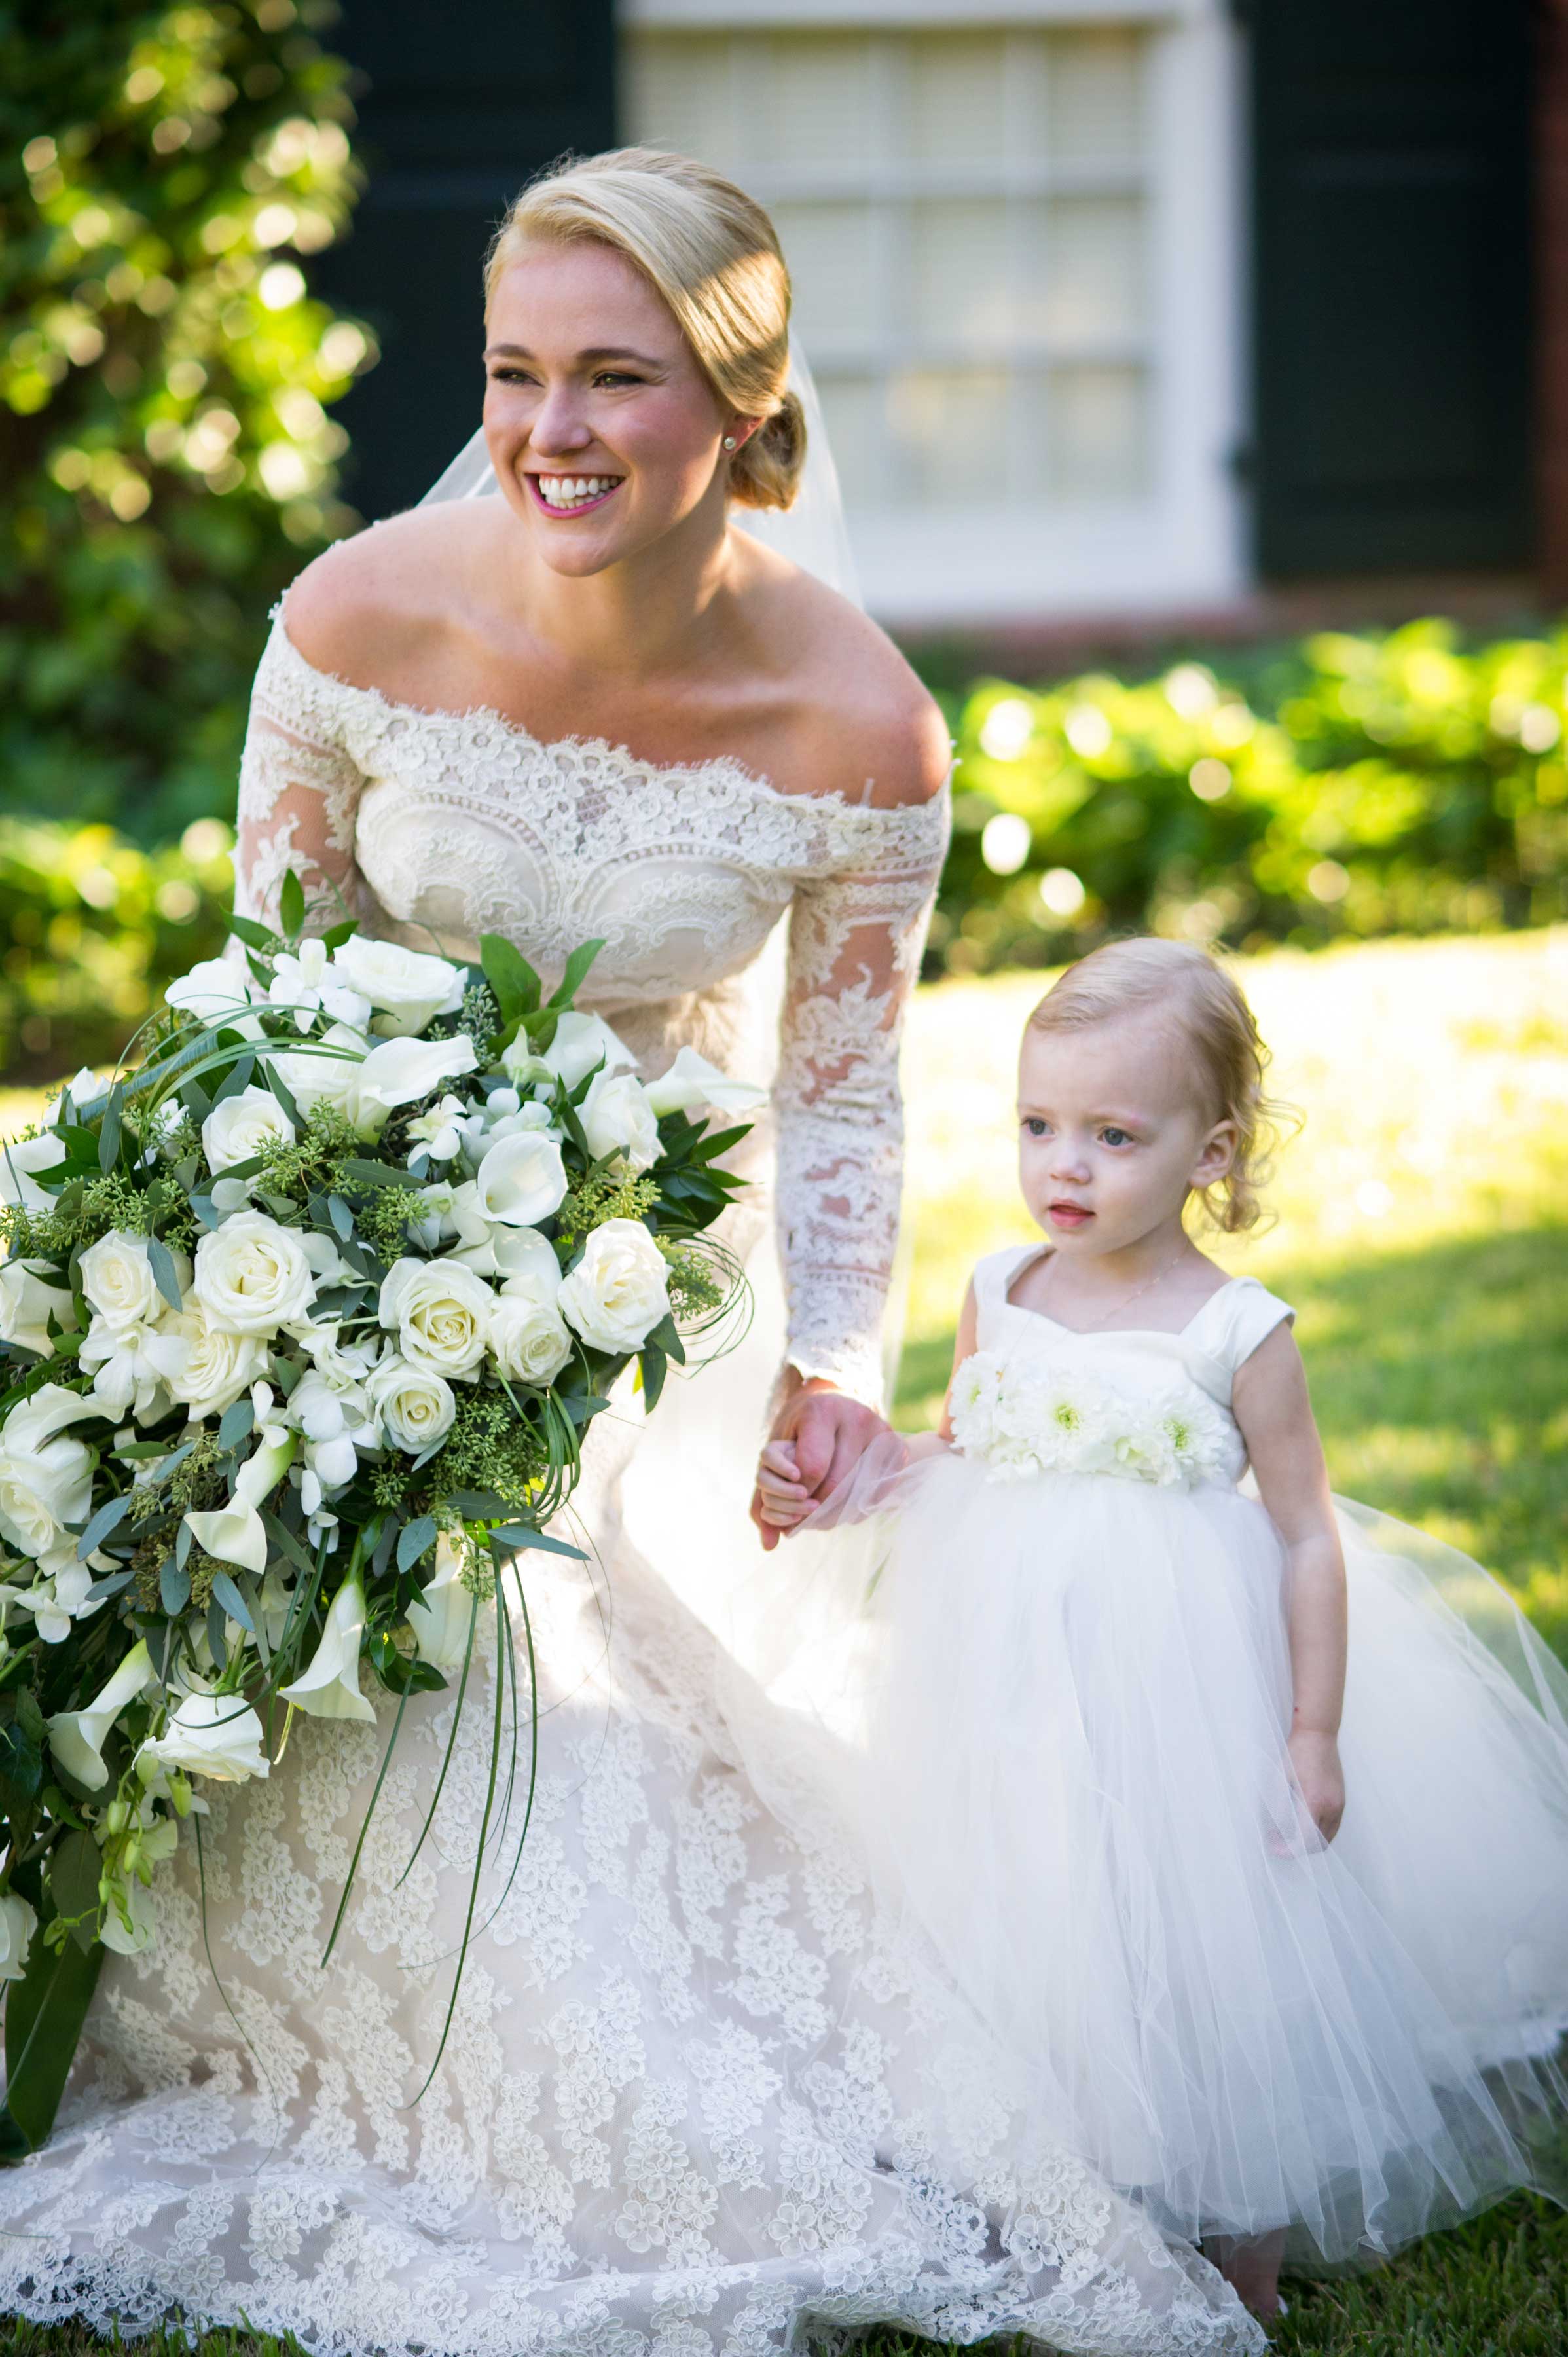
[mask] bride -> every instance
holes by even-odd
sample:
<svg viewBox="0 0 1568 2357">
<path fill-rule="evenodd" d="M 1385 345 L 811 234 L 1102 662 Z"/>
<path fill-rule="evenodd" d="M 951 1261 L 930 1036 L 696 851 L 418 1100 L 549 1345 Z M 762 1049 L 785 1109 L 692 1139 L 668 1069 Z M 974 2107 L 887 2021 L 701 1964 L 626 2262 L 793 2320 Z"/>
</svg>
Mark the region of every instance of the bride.
<svg viewBox="0 0 1568 2357">
<path fill-rule="evenodd" d="M 824 1494 L 878 1415 L 880 1318 L 892 1260 L 901 1171 L 897 1037 L 945 845 L 947 742 L 938 711 L 881 632 L 838 594 L 733 524 L 736 511 L 789 508 L 803 465 L 803 412 L 787 383 L 789 284 L 770 223 L 737 188 L 691 161 L 634 149 L 564 167 L 523 192 L 498 237 L 487 274 L 485 439 L 499 495 L 426 505 L 317 559 L 287 596 L 257 677 L 241 791 L 239 907 L 268 918 L 287 869 L 344 894 L 372 932 L 468 956 L 480 931 L 503 931 L 552 978 L 576 942 L 604 937 L 586 995 L 650 1078 L 690 1041 L 732 1073 L 773 1078 L 730 1242 L 749 1261 L 758 1314 L 741 1351 L 668 1394 L 645 1435 L 633 1400 L 595 1424 L 579 1510 L 595 1564 L 549 1563 L 529 1587 L 540 1667 L 538 1792 L 521 1855 L 494 1857 L 446 2047 L 435 2071 L 485 1794 L 489 1709 L 468 1709 L 433 1832 L 418 1845 L 451 1719 L 448 1695 L 410 1707 L 331 1961 L 321 1960 L 390 1725 L 299 1723 L 267 1783 L 222 1788 L 163 1891 L 152 1946 L 107 1964 L 54 2138 L 0 2183 L 0 2309 L 136 2333 L 172 2315 L 296 2337 L 322 2357 L 755 2352 L 882 2319 L 946 2341 L 1011 2332 L 1099 2357 L 1261 2350 L 1263 2338 L 1220 2279 L 1050 2142 L 1048 2111 L 988 2049 L 931 1959 L 879 1921 L 833 1827 L 792 1805 L 789 1740 L 768 1741 L 740 1663 L 713 1634 L 767 1610 L 769 1568 L 739 1497 L 767 1403 Z M 759 1241 L 773 1172 L 784 1296 Z"/>
</svg>

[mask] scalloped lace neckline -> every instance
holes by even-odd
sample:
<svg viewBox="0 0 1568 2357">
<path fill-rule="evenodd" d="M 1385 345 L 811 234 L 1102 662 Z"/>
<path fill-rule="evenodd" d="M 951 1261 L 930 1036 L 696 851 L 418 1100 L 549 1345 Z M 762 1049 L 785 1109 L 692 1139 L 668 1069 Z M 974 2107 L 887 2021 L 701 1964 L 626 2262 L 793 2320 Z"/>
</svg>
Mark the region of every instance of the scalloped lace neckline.
<svg viewBox="0 0 1568 2357">
<path fill-rule="evenodd" d="M 479 721 L 536 753 L 546 755 L 559 748 L 602 757 L 629 775 L 668 782 L 717 777 L 783 805 L 820 806 L 844 812 L 856 818 L 909 821 L 940 810 L 950 787 L 951 770 L 940 791 L 925 802 L 882 806 L 853 800 L 840 790 L 789 793 L 732 755 L 718 755 L 695 762 L 659 763 L 602 737 L 570 736 L 547 740 L 495 707 L 480 705 L 458 710 L 447 707 L 424 707 L 389 696 L 379 688 L 363 686 L 318 667 L 305 657 L 288 632 L 284 597 L 272 610 L 278 636 L 290 660 L 317 682 L 337 691 L 363 698 L 389 717 L 461 726 Z"/>
</svg>

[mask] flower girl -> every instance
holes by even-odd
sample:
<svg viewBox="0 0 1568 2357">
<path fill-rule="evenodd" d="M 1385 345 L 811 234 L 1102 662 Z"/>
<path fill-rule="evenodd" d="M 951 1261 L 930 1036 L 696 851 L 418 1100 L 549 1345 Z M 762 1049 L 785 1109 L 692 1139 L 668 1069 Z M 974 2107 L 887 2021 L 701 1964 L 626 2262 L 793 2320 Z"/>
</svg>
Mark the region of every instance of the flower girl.
<svg viewBox="0 0 1568 2357">
<path fill-rule="evenodd" d="M 1568 2016 L 1568 1682 L 1498 1584 L 1471 1562 L 1405 1525 L 1331 1498 L 1288 1305 L 1249 1276 L 1227 1277 L 1186 1232 L 1191 1198 L 1228 1233 L 1252 1224 L 1268 1120 L 1262 1050 L 1248 1006 L 1225 971 L 1196 949 L 1142 939 L 1105 946 L 1066 973 L 1030 1017 L 1020 1059 L 1019 1169 L 1024 1201 L 1045 1240 L 991 1254 L 973 1273 L 940 1437 L 875 1448 L 796 1546 L 824 1550 L 814 1592 L 854 1600 L 839 1662 L 854 1661 L 850 1799 L 880 1898 L 935 1945 L 1059 2136 L 1170 2230 L 1204 2242 L 1259 2314 L 1276 2313 L 1278 2271 L 1369 2260 L 1523 2183 L 1563 2191 L 1564 2085 L 1552 2059 Z M 789 1448 L 772 1446 L 761 1469 L 771 1518 L 787 1527 L 809 1512 Z M 804 1615 L 818 1694 L 831 1683 Z"/>
</svg>

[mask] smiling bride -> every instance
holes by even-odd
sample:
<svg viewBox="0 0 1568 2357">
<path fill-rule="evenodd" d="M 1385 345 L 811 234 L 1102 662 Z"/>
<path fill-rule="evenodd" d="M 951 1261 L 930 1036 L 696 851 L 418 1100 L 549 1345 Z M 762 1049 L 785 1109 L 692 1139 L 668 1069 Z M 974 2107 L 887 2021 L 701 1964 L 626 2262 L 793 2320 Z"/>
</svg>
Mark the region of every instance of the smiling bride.
<svg viewBox="0 0 1568 2357">
<path fill-rule="evenodd" d="M 443 500 L 369 530 L 314 562 L 282 605 L 256 682 L 241 791 L 240 909 L 271 919 L 289 868 L 324 902 L 340 893 L 372 937 L 468 958 L 482 931 L 505 933 L 552 983 L 575 943 L 603 938 L 585 992 L 612 1073 L 649 1082 L 686 1049 L 771 1083 L 770 1110 L 738 1153 L 750 1186 L 725 1223 L 757 1299 L 750 1338 L 644 1421 L 630 1396 L 597 1422 L 579 1507 L 596 1560 L 529 1577 L 538 1668 L 537 1799 L 515 1877 L 495 1862 L 446 2050 L 428 2083 L 467 1900 L 495 1700 L 465 1713 L 435 1835 L 419 1844 L 452 1717 L 449 1694 L 413 1699 L 331 1961 L 322 1959 L 388 1729 L 350 1721 L 300 1723 L 267 1781 L 220 1788 L 140 1955 L 109 1958 L 54 2139 L 0 2181 L 0 2307 L 136 2334 L 174 2315 L 295 2337 L 320 2357 L 756 2352 L 883 2319 L 950 2341 L 1016 2331 L 1083 2357 L 1200 2357 L 1264 2345 L 1226 2285 L 1052 2141 L 1049 2101 L 992 2054 L 931 1954 L 877 1916 L 834 1826 L 792 1803 L 788 1741 L 770 1749 L 720 1630 L 765 1610 L 776 1566 L 747 1523 L 746 1490 L 765 1415 L 823 1495 L 880 1423 L 882 1311 L 894 1254 L 901 1167 L 897 1035 L 946 843 L 948 744 L 939 712 L 886 638 L 851 602 L 739 524 L 795 501 L 807 437 L 790 376 L 788 278 L 771 223 L 737 188 L 685 158 L 631 149 L 565 166 L 523 191 L 488 265 L 484 496 Z M 772 1193 L 783 1284 L 762 1239 Z"/>
</svg>

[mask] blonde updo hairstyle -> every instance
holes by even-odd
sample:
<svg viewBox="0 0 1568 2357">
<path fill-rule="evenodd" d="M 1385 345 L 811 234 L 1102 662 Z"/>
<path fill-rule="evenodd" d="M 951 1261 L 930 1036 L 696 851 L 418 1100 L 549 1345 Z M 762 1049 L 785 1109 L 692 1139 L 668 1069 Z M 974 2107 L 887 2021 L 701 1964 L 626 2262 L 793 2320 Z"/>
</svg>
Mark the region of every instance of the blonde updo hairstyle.
<svg viewBox="0 0 1568 2357">
<path fill-rule="evenodd" d="M 764 421 L 730 459 L 730 496 L 744 506 L 786 509 L 793 503 L 805 455 L 806 433 L 802 404 L 787 385 L 791 286 L 776 232 L 766 211 L 726 178 L 699 161 L 655 148 L 629 147 L 560 163 L 532 181 L 514 200 L 490 247 L 484 270 L 487 310 L 499 276 L 531 241 L 596 242 L 623 253 L 648 279 L 674 315 L 717 399 L 740 416 Z"/>
<path fill-rule="evenodd" d="M 1225 1177 L 1199 1193 L 1203 1210 L 1212 1225 L 1225 1234 L 1252 1229 L 1263 1215 L 1259 1192 L 1272 1173 L 1272 1157 L 1283 1128 L 1295 1125 L 1291 1108 L 1266 1096 L 1264 1085 L 1270 1057 L 1245 996 L 1225 967 L 1197 946 L 1147 936 L 1108 942 L 1069 968 L 1034 1009 L 1027 1028 L 1045 1033 L 1076 1030 L 1125 1013 L 1142 1011 L 1176 1030 L 1193 1059 L 1210 1120 L 1233 1122 L 1238 1135 L 1231 1168 Z"/>
</svg>

